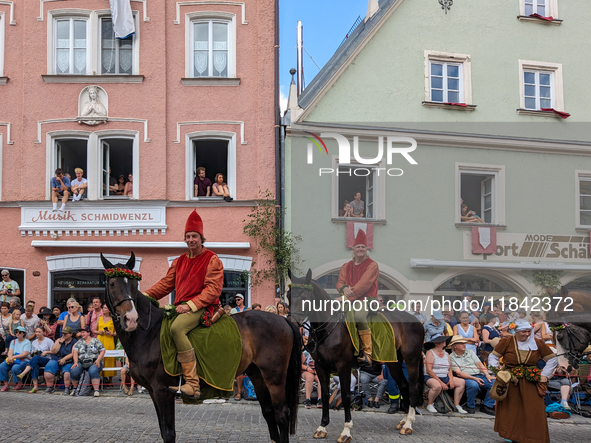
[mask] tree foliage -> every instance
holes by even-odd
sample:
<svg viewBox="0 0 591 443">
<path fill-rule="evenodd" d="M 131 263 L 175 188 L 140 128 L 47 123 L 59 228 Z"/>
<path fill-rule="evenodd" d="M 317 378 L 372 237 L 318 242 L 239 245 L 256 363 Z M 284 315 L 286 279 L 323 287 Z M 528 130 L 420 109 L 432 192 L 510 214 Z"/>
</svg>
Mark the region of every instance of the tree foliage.
<svg viewBox="0 0 591 443">
<path fill-rule="evenodd" d="M 259 189 L 259 196 L 249 215 L 243 230 L 245 234 L 254 239 L 256 245 L 255 251 L 259 257 L 257 261 L 253 262 L 253 267 L 249 274 L 251 279 L 251 284 L 255 286 L 265 281 L 271 281 L 280 286 L 287 277 L 288 270 L 297 271 L 301 261 L 297 244 L 301 241 L 301 236 L 295 236 L 291 233 L 281 228 L 283 212 L 269 189 L 263 191 Z"/>
<path fill-rule="evenodd" d="M 540 293 L 546 295 L 546 288 L 548 287 L 552 289 L 553 291 L 558 292 L 561 286 L 561 279 L 563 272 L 555 270 L 541 270 L 533 272 L 533 283 L 540 288 Z"/>
</svg>

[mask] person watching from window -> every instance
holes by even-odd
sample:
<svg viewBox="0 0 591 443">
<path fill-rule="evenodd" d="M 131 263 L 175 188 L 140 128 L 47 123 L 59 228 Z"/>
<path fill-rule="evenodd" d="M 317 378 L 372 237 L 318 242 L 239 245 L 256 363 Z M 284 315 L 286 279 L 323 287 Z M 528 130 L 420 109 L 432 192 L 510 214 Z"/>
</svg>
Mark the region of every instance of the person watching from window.
<svg viewBox="0 0 591 443">
<path fill-rule="evenodd" d="M 483 223 L 483 220 L 475 214 L 475 212 L 469 210 L 467 205 L 463 204 L 461 208 L 461 222 L 472 223 Z"/>
<path fill-rule="evenodd" d="M 60 212 L 64 212 L 71 190 L 70 186 L 71 186 L 70 180 L 66 177 L 65 177 L 61 168 L 57 168 L 55 171 L 55 176 L 51 178 L 52 202 L 52 212 L 58 212 L 58 201 L 61 197 L 62 204 L 59 209 Z"/>
<path fill-rule="evenodd" d="M 350 205 L 352 209 L 352 217 L 364 218 L 364 203 L 361 199 L 361 192 L 357 192 L 355 195 L 354 200 L 350 202 Z"/>
<path fill-rule="evenodd" d="M 115 195 L 124 195 L 125 188 L 126 182 L 125 177 L 122 173 L 117 179 L 117 190 L 115 191 Z"/>
<path fill-rule="evenodd" d="M 20 296 L 21 294 L 20 287 L 17 282 L 10 278 L 10 273 L 8 269 L 3 269 L 1 272 L 2 281 L 0 283 L 0 302 L 9 302 L 10 297 Z"/>
<path fill-rule="evenodd" d="M 79 168 L 75 168 L 75 173 L 76 179 L 71 181 L 72 201 L 80 201 L 83 197 L 88 185 L 87 179 L 83 178 L 83 169 Z"/>
<path fill-rule="evenodd" d="M 207 197 L 211 195 L 211 190 L 212 184 L 210 179 L 205 176 L 207 170 L 203 167 L 197 167 L 197 175 L 194 181 L 194 197 Z"/>
<path fill-rule="evenodd" d="M 349 201 L 347 200 L 345 200 L 343 206 L 343 207 L 339 212 L 339 217 L 353 217 L 352 213 L 352 209 Z"/>
<path fill-rule="evenodd" d="M 129 197 L 132 198 L 133 196 L 133 177 L 131 173 L 129 174 L 128 175 L 128 181 L 125 185 L 124 191 L 124 195 Z"/>
<path fill-rule="evenodd" d="M 218 173 L 215 177 L 214 182 L 212 188 L 214 196 L 222 196 L 225 201 L 230 202 L 234 199 L 230 196 L 229 189 L 226 183 L 224 183 L 224 174 Z"/>
</svg>

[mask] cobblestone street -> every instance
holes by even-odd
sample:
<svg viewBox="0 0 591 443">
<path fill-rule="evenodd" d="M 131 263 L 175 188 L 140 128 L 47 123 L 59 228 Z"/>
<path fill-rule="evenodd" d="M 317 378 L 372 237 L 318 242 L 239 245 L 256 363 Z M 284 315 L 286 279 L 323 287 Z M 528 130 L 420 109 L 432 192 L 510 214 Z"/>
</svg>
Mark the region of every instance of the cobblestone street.
<svg viewBox="0 0 591 443">
<path fill-rule="evenodd" d="M 8 392 L 0 396 L 2 404 L 2 431 L 0 441 L 31 443 L 44 442 L 102 442 L 161 442 L 155 411 L 151 401 L 146 394 L 129 397 L 118 395 L 112 396 L 73 398 L 56 395 L 29 395 L 24 393 Z M 433 416 L 428 413 L 424 416 L 417 416 L 414 435 L 410 437 L 400 436 L 394 428 L 401 415 L 387 415 L 383 406 L 377 413 L 372 410 L 353 413 L 353 442 L 377 442 L 404 441 L 416 443 L 443 443 L 504 442 L 493 430 L 493 418 L 479 413 L 470 417 Z M 232 401 L 224 404 L 210 404 L 194 406 L 176 404 L 177 442 L 232 442 L 249 443 L 269 441 L 267 428 L 257 403 L 244 401 L 237 403 Z M 550 421 L 550 434 L 552 442 L 561 443 L 577 441 L 588 441 L 591 434 L 591 420 L 574 416 L 572 420 Z M 320 422 L 321 410 L 300 408 L 297 435 L 291 438 L 292 442 L 319 442 L 311 437 Z M 331 421 L 327 442 L 335 442 L 342 429 L 345 417 L 342 412 L 331 411 Z"/>
</svg>

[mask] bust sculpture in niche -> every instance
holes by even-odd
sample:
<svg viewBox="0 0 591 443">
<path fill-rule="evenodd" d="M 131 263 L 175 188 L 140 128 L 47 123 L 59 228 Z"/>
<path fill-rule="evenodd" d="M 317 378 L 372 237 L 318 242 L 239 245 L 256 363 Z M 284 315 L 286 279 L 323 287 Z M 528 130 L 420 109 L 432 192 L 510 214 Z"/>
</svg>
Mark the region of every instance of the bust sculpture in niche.
<svg viewBox="0 0 591 443">
<path fill-rule="evenodd" d="M 100 100 L 98 87 L 94 86 L 89 86 L 85 89 L 87 90 L 89 99 L 84 104 L 80 113 L 78 120 L 79 123 L 84 123 L 88 125 L 97 125 L 101 123 L 106 123 L 107 119 L 107 110 Z"/>
</svg>

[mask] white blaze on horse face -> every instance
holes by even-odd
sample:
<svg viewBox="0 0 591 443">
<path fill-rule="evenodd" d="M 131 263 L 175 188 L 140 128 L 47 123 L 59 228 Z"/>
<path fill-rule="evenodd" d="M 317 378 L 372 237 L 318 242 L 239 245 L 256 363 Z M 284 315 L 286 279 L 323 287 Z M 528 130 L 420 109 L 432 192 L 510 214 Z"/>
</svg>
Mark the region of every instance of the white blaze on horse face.
<svg viewBox="0 0 591 443">
<path fill-rule="evenodd" d="M 125 332 L 130 332 L 134 331 L 137 327 L 137 323 L 139 316 L 134 303 L 135 302 L 131 301 L 130 302 L 132 306 L 132 309 L 126 312 L 127 313 L 124 315 L 124 319 L 126 322 Z"/>
</svg>

